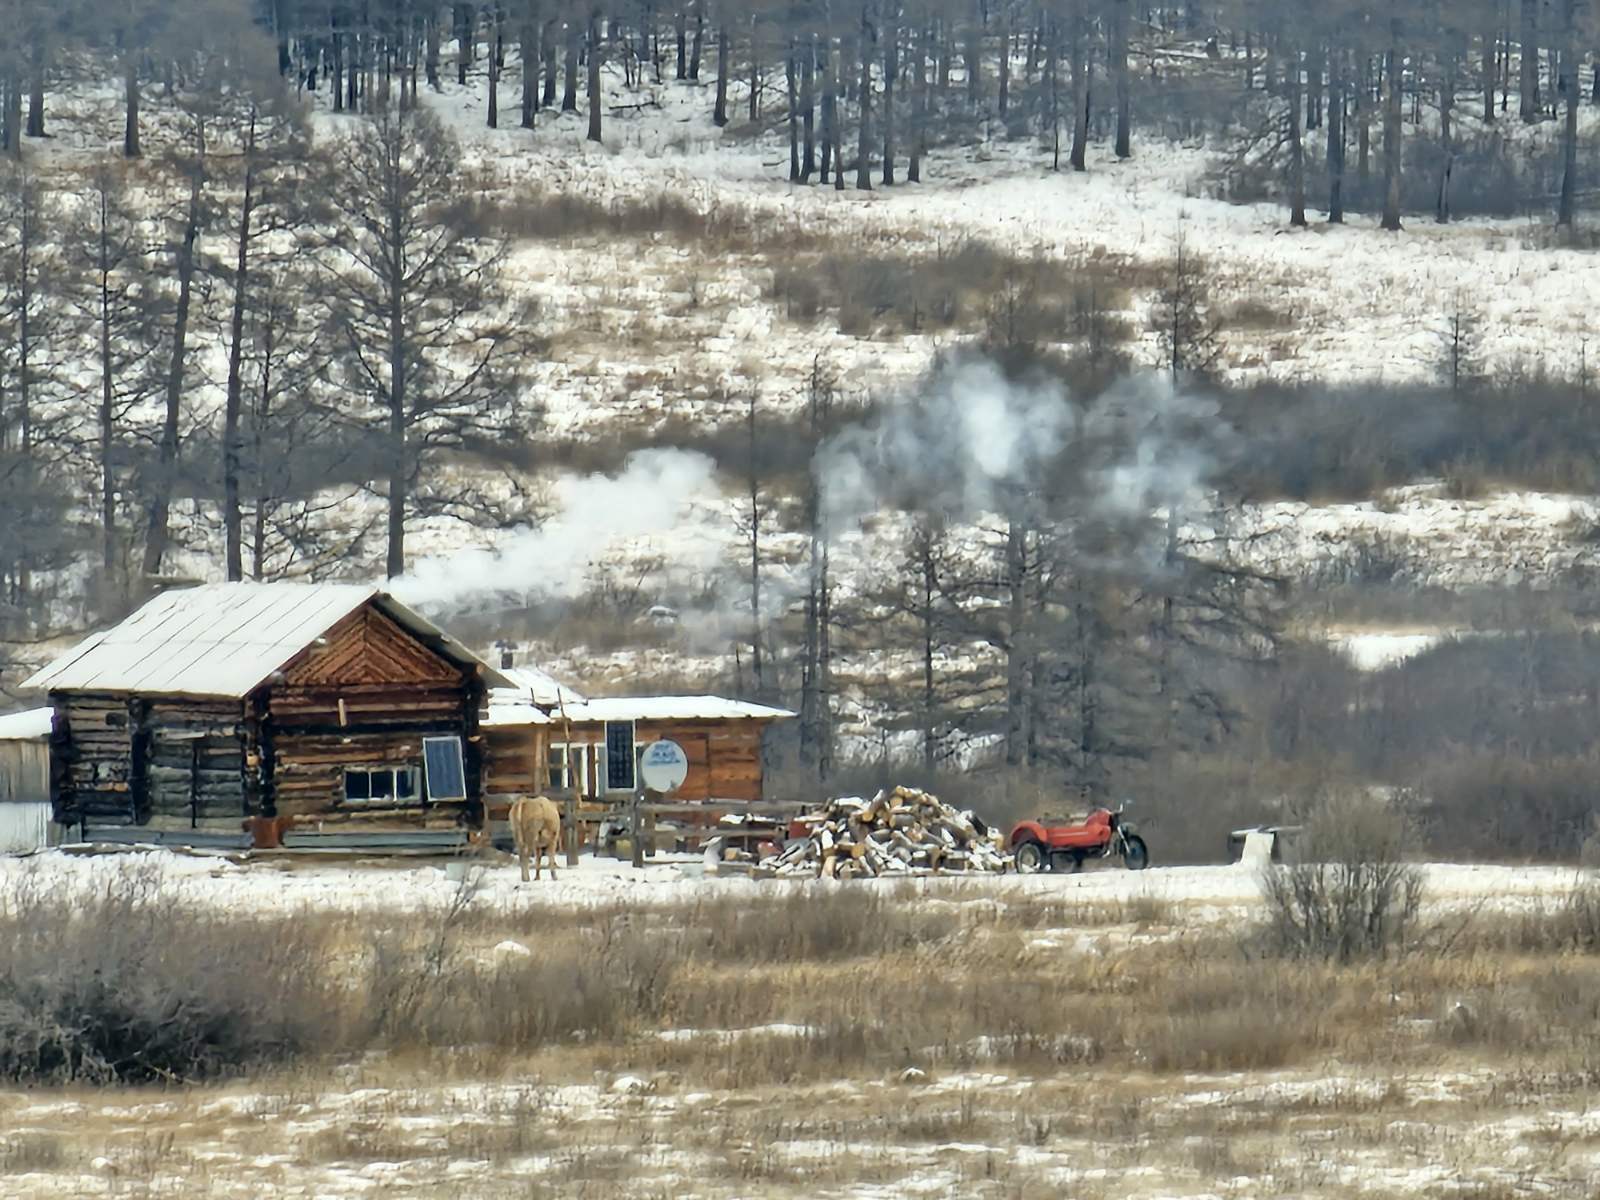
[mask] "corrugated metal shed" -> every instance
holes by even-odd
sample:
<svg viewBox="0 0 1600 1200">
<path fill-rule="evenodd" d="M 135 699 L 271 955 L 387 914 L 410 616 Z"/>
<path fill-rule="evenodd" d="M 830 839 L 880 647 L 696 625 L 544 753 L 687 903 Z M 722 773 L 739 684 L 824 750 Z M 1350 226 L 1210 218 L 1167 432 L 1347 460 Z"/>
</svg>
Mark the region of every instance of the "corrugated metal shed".
<svg viewBox="0 0 1600 1200">
<path fill-rule="evenodd" d="M 25 681 L 24 687 L 55 691 L 82 691 L 236 699 L 245 697 L 344 618 L 371 600 L 405 628 L 434 640 L 438 651 L 461 665 L 480 665 L 490 686 L 505 687 L 511 682 L 421 617 L 372 585 L 276 582 L 215 584 L 161 593 L 112 629 L 93 635 Z"/>
<path fill-rule="evenodd" d="M 36 734 L 39 710 L 0 718 L 0 853 L 30 852 L 46 847 L 50 842 L 49 753 L 46 737 Z M 45 709 L 45 736 L 49 731 L 49 709 Z"/>
</svg>

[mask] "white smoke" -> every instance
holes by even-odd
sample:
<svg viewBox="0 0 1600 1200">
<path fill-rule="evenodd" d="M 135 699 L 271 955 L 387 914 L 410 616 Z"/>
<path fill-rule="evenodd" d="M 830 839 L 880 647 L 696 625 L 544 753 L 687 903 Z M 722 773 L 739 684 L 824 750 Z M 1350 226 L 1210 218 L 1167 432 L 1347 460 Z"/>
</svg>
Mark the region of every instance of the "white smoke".
<svg viewBox="0 0 1600 1200">
<path fill-rule="evenodd" d="M 1054 383 L 1018 384 L 1007 381 L 994 363 L 979 361 L 962 364 L 931 379 L 927 391 L 888 408 L 871 421 L 841 430 L 822 447 L 812 465 L 831 529 L 840 530 L 850 521 L 888 507 L 919 503 L 957 517 L 996 512 L 1008 507 L 1008 492 L 1027 487 L 1071 439 L 1079 414 L 1062 388 Z"/>
<path fill-rule="evenodd" d="M 539 527 L 517 532 L 492 549 L 470 549 L 418 561 L 406 575 L 389 582 L 390 591 L 407 604 L 437 609 L 455 606 L 472 597 L 496 594 L 569 599 L 582 591 L 592 567 L 620 544 L 671 535 L 669 555 L 674 565 L 704 571 L 721 558 L 722 544 L 693 512 L 694 503 L 717 495 L 714 462 L 703 454 L 673 449 L 644 449 L 631 454 L 618 475 L 562 476 L 551 487 L 556 512 Z"/>
<path fill-rule="evenodd" d="M 1123 380 L 1095 398 L 1080 399 L 1052 380 L 1011 381 L 991 362 L 968 362 L 932 379 L 924 391 L 883 409 L 868 422 L 841 431 L 818 453 L 813 469 L 835 540 L 868 515 L 891 508 L 919 509 L 936 514 L 955 526 L 982 526 L 996 519 L 1038 521 L 1072 539 L 1080 566 L 1149 573 L 1167 570 L 1171 540 L 1181 528 L 1201 528 L 1214 505 L 1219 468 L 1238 450 L 1238 438 L 1213 399 L 1156 374 Z M 834 563 L 849 570 L 850 556 L 835 552 Z"/>
<path fill-rule="evenodd" d="M 1122 380 L 1088 412 L 1084 422 L 1086 435 L 1104 447 L 1103 462 L 1093 471 L 1095 512 L 1114 518 L 1139 518 L 1156 511 L 1185 510 L 1209 504 L 1215 477 L 1224 458 L 1235 450 L 1236 436 L 1212 398 L 1175 387 L 1166 375 L 1153 375 Z"/>
</svg>

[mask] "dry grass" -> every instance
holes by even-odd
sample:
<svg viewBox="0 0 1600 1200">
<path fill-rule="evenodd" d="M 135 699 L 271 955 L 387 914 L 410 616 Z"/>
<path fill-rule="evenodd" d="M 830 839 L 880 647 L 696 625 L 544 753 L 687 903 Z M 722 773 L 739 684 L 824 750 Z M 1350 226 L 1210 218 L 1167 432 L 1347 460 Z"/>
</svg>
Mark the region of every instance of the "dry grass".
<svg viewBox="0 0 1600 1200">
<path fill-rule="evenodd" d="M 5 1194 L 83 1194 L 74 1182 L 96 1155 L 153 1181 L 147 1194 L 239 1193 L 285 1181 L 333 1197 L 378 1174 L 392 1194 L 660 1196 L 684 1194 L 801 1196 L 866 1187 L 980 1196 L 1189 1194 L 1230 1178 L 1258 1181 L 1240 1195 L 1351 1195 L 1350 1172 L 1383 1164 L 1400 1171 L 1447 1159 L 1462 1186 L 1489 1186 L 1543 1153 L 1552 1162 L 1548 1195 L 1575 1197 L 1600 1151 L 1600 1122 L 1588 1122 L 1584 1098 L 1600 1080 L 1600 961 L 1584 938 L 1591 893 L 1581 889 L 1546 911 L 1443 923 L 1405 956 L 1349 961 L 1250 957 L 1229 930 L 1185 927 L 1183 909 L 1153 899 L 1094 905 L 1048 895 L 1000 904 L 957 886 L 938 889 L 797 889 L 685 906 L 489 912 L 471 898 L 402 930 L 376 933 L 344 915 L 299 916 L 325 952 L 300 970 L 327 983 L 319 1019 L 338 1036 L 305 1043 L 252 1090 L 45 1090 L 0 1097 L 0 1173 L 34 1181 Z M 255 1007 L 270 1015 L 283 1001 L 277 979 L 253 976 Z M 1529 1110 L 1544 1115 L 1536 1138 L 1514 1132 Z M 532 954 L 495 949 L 512 938 Z"/>
</svg>

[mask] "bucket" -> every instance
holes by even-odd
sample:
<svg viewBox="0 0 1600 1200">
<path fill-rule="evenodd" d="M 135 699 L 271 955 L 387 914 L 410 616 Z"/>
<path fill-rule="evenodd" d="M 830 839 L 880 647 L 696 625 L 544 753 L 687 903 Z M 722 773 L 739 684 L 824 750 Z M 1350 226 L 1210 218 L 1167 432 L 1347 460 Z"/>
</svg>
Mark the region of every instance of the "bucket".
<svg viewBox="0 0 1600 1200">
<path fill-rule="evenodd" d="M 458 883 L 465 882 L 468 876 L 469 864 L 463 860 L 449 861 L 445 866 L 445 876 L 448 881 Z"/>
</svg>

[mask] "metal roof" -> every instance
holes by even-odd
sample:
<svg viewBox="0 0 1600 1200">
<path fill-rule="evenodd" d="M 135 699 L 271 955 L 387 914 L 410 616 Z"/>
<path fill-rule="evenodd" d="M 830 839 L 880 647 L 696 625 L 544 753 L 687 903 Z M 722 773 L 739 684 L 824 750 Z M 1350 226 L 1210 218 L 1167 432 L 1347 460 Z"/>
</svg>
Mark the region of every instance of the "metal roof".
<svg viewBox="0 0 1600 1200">
<path fill-rule="evenodd" d="M 573 723 L 597 723 L 609 721 L 728 720 L 770 720 L 790 718 L 796 715 L 788 710 L 714 696 L 616 697 L 597 698 L 566 705 L 566 718 Z M 490 694 L 490 702 L 483 724 L 490 726 L 544 725 L 560 723 L 559 712 L 548 712 L 502 689 Z"/>
<path fill-rule="evenodd" d="M 500 674 L 508 678 L 521 697 L 539 705 L 556 705 L 564 701 L 568 705 L 583 702 L 586 698 L 575 689 L 563 683 L 548 673 L 536 667 L 523 666 L 500 669 Z"/>
<path fill-rule="evenodd" d="M 510 682 L 429 622 L 371 584 L 241 583 L 213 584 L 161 593 L 113 628 L 94 634 L 25 681 L 24 688 L 243 699 L 340 621 L 370 601 L 412 633 L 429 638 L 436 650 L 461 666 L 481 666 L 489 686 L 505 686 Z"/>
</svg>

